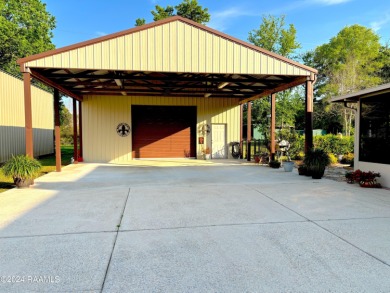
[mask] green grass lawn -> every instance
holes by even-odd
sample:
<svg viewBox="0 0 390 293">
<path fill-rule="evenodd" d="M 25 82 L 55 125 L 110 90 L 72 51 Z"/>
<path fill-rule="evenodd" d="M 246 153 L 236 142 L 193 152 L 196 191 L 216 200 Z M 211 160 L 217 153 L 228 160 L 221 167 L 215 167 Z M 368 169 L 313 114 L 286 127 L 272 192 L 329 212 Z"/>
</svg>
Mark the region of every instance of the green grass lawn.
<svg viewBox="0 0 390 293">
<path fill-rule="evenodd" d="M 41 176 L 50 172 L 51 172 L 55 171 L 56 167 L 55 156 L 53 155 L 47 155 L 49 156 L 44 156 L 38 159 L 38 160 L 42 165 Z M 62 166 L 66 166 L 66 165 L 70 164 L 71 158 L 72 156 L 73 158 L 73 146 L 61 146 L 61 160 Z M 0 168 L 0 193 L 5 191 L 14 187 L 12 178 L 6 177 L 4 175 L 2 171 L 2 168 Z"/>
</svg>

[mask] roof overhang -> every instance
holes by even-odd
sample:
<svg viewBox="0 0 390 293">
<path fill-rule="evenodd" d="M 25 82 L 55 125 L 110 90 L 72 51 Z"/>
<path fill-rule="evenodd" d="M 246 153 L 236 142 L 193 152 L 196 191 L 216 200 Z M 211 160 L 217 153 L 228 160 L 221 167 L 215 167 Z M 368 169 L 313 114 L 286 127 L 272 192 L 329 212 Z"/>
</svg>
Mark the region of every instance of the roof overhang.
<svg viewBox="0 0 390 293">
<path fill-rule="evenodd" d="M 308 77 L 250 75 L 244 74 L 210 74 L 188 73 L 146 72 L 113 71 L 101 70 L 81 70 L 54 68 L 35 68 L 31 70 L 32 76 L 58 89 L 66 94 L 79 100 L 84 96 L 98 95 L 149 96 L 190 97 L 223 98 L 235 98 L 242 102 L 246 102 L 267 96 L 274 92 L 280 91 L 305 83 Z"/>
<path fill-rule="evenodd" d="M 203 97 L 208 98 L 235 98 L 242 104 L 304 83 L 308 80 L 315 80 L 317 70 L 222 33 L 182 17 L 176 16 L 128 30 L 35 55 L 29 56 L 18 60 L 22 72 L 29 72 L 35 78 L 78 100 L 82 100 L 83 96 L 98 95 Z M 190 64 L 186 60 L 192 60 Z"/>
<path fill-rule="evenodd" d="M 372 96 L 379 95 L 385 93 L 390 93 L 390 83 L 388 83 L 375 87 L 366 89 L 353 93 L 340 96 L 331 98 L 331 102 L 353 103 L 357 103 L 358 102 L 360 98 L 364 98 Z"/>
</svg>

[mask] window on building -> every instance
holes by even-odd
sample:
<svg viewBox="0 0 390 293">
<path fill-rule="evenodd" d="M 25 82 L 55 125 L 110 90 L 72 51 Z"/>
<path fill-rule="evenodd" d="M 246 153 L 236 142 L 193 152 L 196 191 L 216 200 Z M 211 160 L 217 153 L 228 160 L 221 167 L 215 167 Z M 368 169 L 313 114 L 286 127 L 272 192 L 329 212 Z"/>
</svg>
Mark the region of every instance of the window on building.
<svg viewBox="0 0 390 293">
<path fill-rule="evenodd" d="M 384 94 L 361 99 L 360 120 L 360 139 L 359 160 L 361 161 L 377 163 L 390 164 L 390 93 L 386 93 Z"/>
</svg>

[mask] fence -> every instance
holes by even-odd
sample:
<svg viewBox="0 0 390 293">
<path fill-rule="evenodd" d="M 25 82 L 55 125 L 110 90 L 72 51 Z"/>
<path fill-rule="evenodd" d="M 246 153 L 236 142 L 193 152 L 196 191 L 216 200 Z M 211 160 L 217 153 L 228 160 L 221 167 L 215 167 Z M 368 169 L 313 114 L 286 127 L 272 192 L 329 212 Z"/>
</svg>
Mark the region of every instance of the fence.
<svg viewBox="0 0 390 293">
<path fill-rule="evenodd" d="M 249 161 L 253 159 L 255 154 L 261 154 L 265 153 L 269 154 L 268 143 L 268 141 L 259 139 L 260 140 L 252 140 L 248 142 L 249 141 L 243 140 L 240 144 L 241 154 L 240 158 L 245 159 Z"/>
</svg>

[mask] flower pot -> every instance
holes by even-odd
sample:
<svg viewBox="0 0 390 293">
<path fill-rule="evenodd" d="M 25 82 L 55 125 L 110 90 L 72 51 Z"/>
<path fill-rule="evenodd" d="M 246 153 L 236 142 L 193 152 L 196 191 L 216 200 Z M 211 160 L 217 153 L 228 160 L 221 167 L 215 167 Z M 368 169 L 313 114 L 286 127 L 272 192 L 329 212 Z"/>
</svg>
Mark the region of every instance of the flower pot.
<svg viewBox="0 0 390 293">
<path fill-rule="evenodd" d="M 260 161 L 260 156 L 256 155 L 254 157 L 255 164 L 256 162 L 258 164 Z"/>
<path fill-rule="evenodd" d="M 359 184 L 361 187 L 370 188 L 381 188 L 381 184 L 376 182 L 375 178 L 374 180 L 368 180 L 359 182 Z"/>
<path fill-rule="evenodd" d="M 281 164 L 279 161 L 270 161 L 269 164 L 270 167 L 273 168 L 277 169 L 280 168 Z"/>
<path fill-rule="evenodd" d="M 19 188 L 28 188 L 29 186 L 34 184 L 34 179 L 27 179 L 15 178 L 14 181 L 15 185 Z"/>
<path fill-rule="evenodd" d="M 284 171 L 287 172 L 292 172 L 294 166 L 294 162 L 287 161 L 289 162 L 285 162 L 283 163 Z"/>
<path fill-rule="evenodd" d="M 312 168 L 311 173 L 312 179 L 320 179 L 324 176 L 325 168 L 321 169 L 315 169 L 313 170 Z"/>
<path fill-rule="evenodd" d="M 210 160 L 211 158 L 211 154 L 205 154 L 205 160 Z"/>
<path fill-rule="evenodd" d="M 301 175 L 306 175 L 307 171 L 307 170 L 306 166 L 300 166 L 299 165 L 298 170 L 299 175 L 303 176 Z"/>
</svg>

